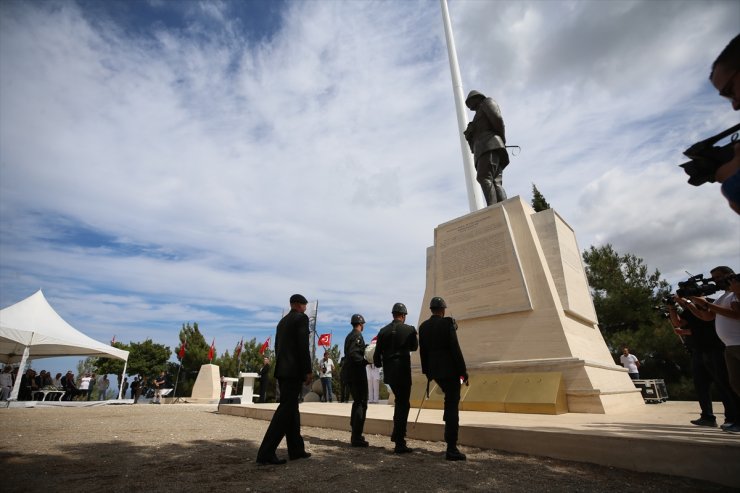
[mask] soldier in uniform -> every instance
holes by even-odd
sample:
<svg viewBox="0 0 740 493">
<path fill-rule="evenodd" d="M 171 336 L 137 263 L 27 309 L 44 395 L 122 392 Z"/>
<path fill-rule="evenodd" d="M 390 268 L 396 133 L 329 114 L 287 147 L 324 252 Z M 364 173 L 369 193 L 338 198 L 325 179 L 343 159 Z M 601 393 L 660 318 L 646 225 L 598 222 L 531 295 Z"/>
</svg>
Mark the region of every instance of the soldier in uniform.
<svg viewBox="0 0 740 493">
<path fill-rule="evenodd" d="M 276 455 L 276 450 L 284 436 L 286 439 L 289 458 L 292 460 L 311 457 L 310 453 L 306 452 L 300 429 L 299 396 L 303 383 L 310 384 L 312 377 L 312 368 L 309 347 L 309 320 L 305 313 L 308 302 L 304 296 L 297 294 L 290 297 L 290 312 L 280 320 L 277 326 L 275 341 L 275 377 L 278 381 L 281 396 L 279 405 L 274 414 L 258 451 L 256 463 L 260 465 L 277 465 L 286 463 L 286 459 L 279 459 Z"/>
<path fill-rule="evenodd" d="M 343 383 L 348 381 L 353 399 L 350 421 L 351 429 L 351 446 L 356 447 L 368 447 L 369 443 L 364 439 L 363 432 L 367 408 L 368 394 L 368 388 L 365 367 L 368 363 L 365 359 L 365 349 L 366 345 L 362 333 L 365 323 L 364 316 L 355 313 L 351 318 L 352 331 L 346 337 L 344 346 L 345 362 L 345 368 L 342 372 Z"/>
<path fill-rule="evenodd" d="M 434 297 L 430 302 L 431 317 L 419 326 L 419 347 L 422 369 L 422 373 L 426 375 L 428 380 L 434 380 L 445 394 L 443 418 L 445 422 L 444 438 L 447 444 L 446 459 L 451 461 L 466 460 L 466 456 L 457 449 L 459 423 L 460 377 L 467 383 L 468 376 L 464 359 L 456 336 L 457 324 L 453 318 L 445 316 L 446 302 L 440 297 Z"/>
<path fill-rule="evenodd" d="M 375 366 L 384 368 L 384 382 L 389 385 L 395 396 L 394 423 L 391 439 L 395 444 L 394 452 L 398 454 L 414 452 L 407 446 L 405 441 L 407 422 L 410 406 L 411 376 L 410 351 L 417 351 L 418 345 L 417 333 L 414 327 L 406 324 L 407 308 L 403 303 L 395 303 L 392 309 L 393 321 L 381 329 L 377 337 L 376 347 L 373 359 Z"/>
<path fill-rule="evenodd" d="M 507 198 L 502 185 L 502 174 L 504 169 L 509 163 L 509 157 L 505 146 L 506 140 L 504 123 L 499 106 L 492 98 L 486 97 L 480 92 L 473 90 L 468 95 L 465 102 L 466 106 L 475 113 L 473 120 L 469 123 L 464 133 L 466 139 L 474 156 L 474 160 L 477 173 L 476 179 L 481 186 L 488 207 Z"/>
</svg>

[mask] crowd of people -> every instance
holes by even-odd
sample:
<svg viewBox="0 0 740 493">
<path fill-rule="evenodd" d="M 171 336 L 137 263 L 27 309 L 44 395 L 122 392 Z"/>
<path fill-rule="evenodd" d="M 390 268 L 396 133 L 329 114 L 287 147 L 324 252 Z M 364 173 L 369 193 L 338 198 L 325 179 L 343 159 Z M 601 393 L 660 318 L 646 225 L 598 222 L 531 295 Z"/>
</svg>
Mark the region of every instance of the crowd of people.
<svg viewBox="0 0 740 493">
<path fill-rule="evenodd" d="M 94 373 L 84 373 L 77 379 L 71 370 L 65 374 L 57 373 L 53 378 L 51 373 L 42 369 L 38 374 L 33 368 L 28 368 L 20 377 L 20 381 L 17 400 L 22 401 L 39 400 L 43 399 L 45 394 L 51 392 L 56 395 L 53 400 L 69 401 L 74 400 L 106 400 L 111 397 L 109 394 L 110 382 L 107 375 L 102 375 L 98 379 Z M 5 365 L 0 376 L 0 401 L 6 401 L 10 399 L 19 371 L 18 366 Z"/>
</svg>

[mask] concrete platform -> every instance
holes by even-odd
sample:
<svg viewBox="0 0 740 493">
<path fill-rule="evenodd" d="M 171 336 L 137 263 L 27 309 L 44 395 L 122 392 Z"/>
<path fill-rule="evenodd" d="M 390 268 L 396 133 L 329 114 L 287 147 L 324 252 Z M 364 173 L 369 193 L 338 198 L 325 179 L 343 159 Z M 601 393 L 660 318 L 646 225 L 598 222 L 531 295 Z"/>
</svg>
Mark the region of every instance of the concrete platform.
<svg viewBox="0 0 740 493">
<path fill-rule="evenodd" d="M 640 411 L 611 415 L 574 413 L 551 415 L 461 411 L 459 445 L 506 451 L 602 465 L 637 471 L 650 472 L 700 479 L 740 488 L 740 435 L 723 432 L 718 428 L 697 427 L 688 422 L 700 416 L 697 402 L 669 402 L 647 405 Z M 300 405 L 302 425 L 349 431 L 350 403 L 304 403 Z M 418 409 L 412 408 L 409 417 L 408 438 L 431 441 L 443 441 L 442 410 L 422 409 L 418 423 L 414 423 Z M 368 409 L 364 434 L 391 435 L 393 406 L 381 404 L 370 404 Z M 270 420 L 278 404 L 223 404 L 218 407 L 219 413 L 265 420 Z M 721 410 L 723 406 L 719 402 L 714 409 Z"/>
</svg>

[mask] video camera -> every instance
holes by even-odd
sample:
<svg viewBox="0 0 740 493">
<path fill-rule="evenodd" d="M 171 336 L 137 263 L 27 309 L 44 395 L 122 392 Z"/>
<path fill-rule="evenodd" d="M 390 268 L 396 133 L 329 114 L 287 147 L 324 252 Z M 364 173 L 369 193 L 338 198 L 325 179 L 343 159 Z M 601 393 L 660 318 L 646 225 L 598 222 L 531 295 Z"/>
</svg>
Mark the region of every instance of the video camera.
<svg viewBox="0 0 740 493">
<path fill-rule="evenodd" d="M 715 293 L 721 289 L 721 288 L 716 285 L 712 279 L 705 279 L 702 273 L 689 278 L 688 280 L 678 283 L 679 288 L 676 292 L 676 295 L 682 298 L 693 296 L 707 296 Z"/>
<path fill-rule="evenodd" d="M 717 169 L 722 165 L 732 160 L 734 155 L 733 146 L 737 140 L 738 136 L 736 132 L 740 131 L 740 123 L 712 137 L 696 143 L 689 147 L 683 154 L 692 160 L 680 165 L 689 176 L 688 183 L 697 186 L 701 185 L 707 182 L 714 182 Z M 723 146 L 714 146 L 719 140 L 733 134 L 731 141 Z"/>
</svg>

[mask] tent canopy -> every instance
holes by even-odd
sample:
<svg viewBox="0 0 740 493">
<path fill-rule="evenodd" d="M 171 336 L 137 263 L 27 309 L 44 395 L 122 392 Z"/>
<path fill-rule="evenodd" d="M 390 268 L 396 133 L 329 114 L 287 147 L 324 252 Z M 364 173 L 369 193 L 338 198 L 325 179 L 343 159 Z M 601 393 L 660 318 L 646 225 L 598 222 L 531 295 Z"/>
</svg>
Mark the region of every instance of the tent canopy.
<svg viewBox="0 0 740 493">
<path fill-rule="evenodd" d="M 0 363 L 16 363 L 21 361 L 25 348 L 29 349 L 29 357 L 36 359 L 42 358 L 72 356 L 89 356 L 110 357 L 127 361 L 129 352 L 97 341 L 78 331 L 58 315 L 45 298 L 41 290 L 29 297 L 0 311 Z"/>
</svg>

